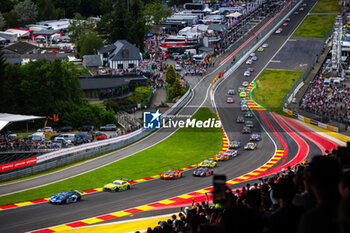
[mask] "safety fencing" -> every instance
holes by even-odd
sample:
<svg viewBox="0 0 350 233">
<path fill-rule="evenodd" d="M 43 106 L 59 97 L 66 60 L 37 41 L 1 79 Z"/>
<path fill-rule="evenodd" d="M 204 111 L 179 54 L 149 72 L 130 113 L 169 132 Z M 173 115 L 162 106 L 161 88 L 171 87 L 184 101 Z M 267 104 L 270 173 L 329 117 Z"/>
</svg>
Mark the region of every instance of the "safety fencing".
<svg viewBox="0 0 350 233">
<path fill-rule="evenodd" d="M 286 108 L 283 108 L 283 111 L 289 115 L 295 117 L 301 121 L 305 122 L 306 123 L 314 125 L 319 127 L 325 129 L 335 132 L 339 132 L 339 128 L 337 127 L 322 123 L 316 120 L 309 118 L 303 116 L 294 111 L 292 111 Z"/>
<path fill-rule="evenodd" d="M 112 151 L 128 145 L 150 134 L 155 130 L 142 128 L 133 132 L 118 137 L 96 142 L 85 144 L 48 153 L 35 157 L 20 161 L 0 165 L 0 182 L 6 181 L 38 173 L 46 170 L 55 168 L 93 157 L 97 155 Z M 190 88 L 172 107 L 162 114 L 162 117 L 167 120 L 168 116 L 176 114 L 190 99 L 192 97 L 193 93 Z"/>
</svg>

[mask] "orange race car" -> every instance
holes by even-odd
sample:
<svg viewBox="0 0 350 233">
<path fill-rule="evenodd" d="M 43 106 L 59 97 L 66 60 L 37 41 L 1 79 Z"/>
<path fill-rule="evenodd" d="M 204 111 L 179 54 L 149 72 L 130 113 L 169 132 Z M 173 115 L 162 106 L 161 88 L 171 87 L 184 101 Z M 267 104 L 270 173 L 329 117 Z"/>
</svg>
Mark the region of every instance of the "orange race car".
<svg viewBox="0 0 350 233">
<path fill-rule="evenodd" d="M 219 154 L 215 156 L 214 159 L 214 160 L 219 161 L 225 161 L 230 159 L 231 158 L 227 155 L 223 154 Z"/>
<path fill-rule="evenodd" d="M 167 180 L 171 179 L 180 178 L 183 176 L 183 170 L 179 169 L 172 169 L 174 170 L 169 170 L 165 172 L 160 175 L 161 179 L 169 179 Z"/>
</svg>

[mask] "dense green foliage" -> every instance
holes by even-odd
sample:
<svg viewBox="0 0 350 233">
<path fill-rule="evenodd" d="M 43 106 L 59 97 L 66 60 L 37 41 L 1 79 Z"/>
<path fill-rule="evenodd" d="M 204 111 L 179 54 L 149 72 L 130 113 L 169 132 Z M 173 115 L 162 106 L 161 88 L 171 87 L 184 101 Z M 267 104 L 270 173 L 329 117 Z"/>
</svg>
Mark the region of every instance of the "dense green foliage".
<svg viewBox="0 0 350 233">
<path fill-rule="evenodd" d="M 0 82 L 0 108 L 2 112 L 46 116 L 51 116 L 54 114 L 59 114 L 59 120 L 56 125 L 70 125 L 74 127 L 78 127 L 85 124 L 93 124 L 97 126 L 108 123 L 116 123 L 114 113 L 94 106 L 90 106 L 83 98 L 83 94 L 78 77 L 85 71 L 79 70 L 73 63 L 56 60 L 49 64 L 45 59 L 40 61 L 32 62 L 22 66 L 4 65 L 0 62 L 1 77 Z"/>
<path fill-rule="evenodd" d="M 169 65 L 166 71 L 165 76 L 165 80 L 168 84 L 172 85 L 175 81 L 177 77 L 177 75 L 173 66 L 171 65 Z"/>
<path fill-rule="evenodd" d="M 147 87 L 141 86 L 140 87 L 136 87 L 132 95 L 128 97 L 128 100 L 132 102 L 133 103 L 142 103 L 148 101 L 152 92 L 152 88 L 151 87 Z"/>
</svg>

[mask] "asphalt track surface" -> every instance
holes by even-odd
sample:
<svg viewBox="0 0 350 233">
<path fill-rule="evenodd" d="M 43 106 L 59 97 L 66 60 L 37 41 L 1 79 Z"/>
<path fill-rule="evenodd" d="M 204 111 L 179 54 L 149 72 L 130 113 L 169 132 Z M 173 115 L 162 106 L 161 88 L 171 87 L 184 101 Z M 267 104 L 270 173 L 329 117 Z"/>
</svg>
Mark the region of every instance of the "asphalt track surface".
<svg viewBox="0 0 350 233">
<path fill-rule="evenodd" d="M 206 187 L 212 185 L 212 177 L 203 178 L 193 177 L 190 171 L 186 171 L 184 177 L 180 179 L 171 181 L 166 181 L 158 179 L 134 185 L 132 189 L 126 192 L 112 193 L 101 192 L 85 195 L 81 202 L 74 204 L 55 206 L 46 203 L 19 208 L 0 211 L 0 219 L 1 225 L 0 230 L 3 232 L 23 232 L 79 220 L 86 218 L 126 209 L 145 204 L 176 196 Z M 255 169 L 267 161 L 273 154 L 275 147 L 273 143 L 264 132 L 263 134 L 263 140 L 259 142 L 257 151 L 247 151 L 243 152 L 241 148 L 239 156 L 231 160 L 219 164 L 215 171 L 216 174 L 226 174 L 227 178 L 231 179 L 246 173 Z M 131 155 L 144 148 L 151 146 L 169 135 L 174 131 L 164 130 L 161 129 L 156 133 L 137 143 L 132 146 L 128 147 L 104 157 L 97 159 L 92 163 L 86 163 L 64 171 L 64 176 L 69 177 L 73 174 L 80 173 L 114 161 L 123 157 L 127 154 Z M 255 71 L 254 75 L 258 73 L 258 68 L 262 69 L 264 65 L 262 60 L 265 59 L 265 64 L 274 53 L 288 36 L 288 31 L 292 31 L 293 25 L 297 27 L 297 19 L 302 20 L 302 14 L 297 15 L 292 15 L 289 30 L 285 29 L 279 36 L 272 35 L 273 41 L 269 42 L 270 47 L 263 52 L 263 56 L 258 55 L 259 61 L 254 64 Z M 218 108 L 219 113 L 229 137 L 231 140 L 235 137 L 239 137 L 243 143 L 247 141 L 249 136 L 245 134 L 242 138 L 239 131 L 242 127 L 235 123 L 235 114 L 239 114 L 240 110 L 236 108 L 232 111 L 231 106 L 223 106 L 223 108 Z M 237 78 L 230 77 L 226 82 L 233 82 L 226 85 L 219 86 L 225 89 L 216 92 L 218 96 L 216 97 L 217 103 L 225 103 L 227 89 L 228 85 L 237 88 L 241 83 L 243 79 L 243 73 L 246 68 L 244 63 L 233 75 L 237 74 Z M 194 96 L 188 105 L 195 106 L 200 106 L 206 98 L 207 92 L 202 90 L 207 90 L 213 78 L 204 78 L 194 90 Z M 280 134 L 291 147 L 288 154 L 288 160 L 292 158 L 295 153 L 292 139 L 281 130 Z M 36 183 L 34 178 L 29 182 L 30 186 L 34 186 L 50 182 L 50 174 L 39 179 L 44 181 Z M 194 112 L 196 108 L 185 108 L 180 114 L 186 115 Z M 254 118 L 255 128 L 258 131 L 262 131 L 258 122 Z M 214 72 L 211 77 L 222 71 L 223 66 Z M 277 129 L 278 125 L 268 116 L 268 117 Z M 258 117 L 266 129 L 268 128 L 262 119 Z M 56 173 L 53 180 L 57 179 L 57 175 L 61 175 L 61 173 Z M 281 145 L 277 143 L 279 149 Z M 314 148 L 310 151 L 317 150 Z M 1 189 L 6 188 L 4 185 Z M 239 98 L 236 94 L 235 98 Z"/>
<path fill-rule="evenodd" d="M 156 144 L 169 136 L 177 130 L 177 128 L 167 129 L 163 128 L 137 142 L 130 146 L 124 148 L 117 151 L 77 165 L 60 171 L 37 177 L 30 179 L 8 184 L 0 185 L 0 195 L 3 195 L 28 189 L 39 186 L 46 185 L 50 183 L 65 179 L 87 172 L 132 155 Z M 209 101 L 203 102 L 208 94 L 207 90 L 215 76 L 227 69 L 227 64 L 217 67 L 207 75 L 193 84 L 195 85 L 190 87 L 193 89 L 193 98 L 188 103 L 188 107 L 184 107 L 178 114 L 185 115 L 193 115 L 200 105 L 210 106 Z M 231 47 L 231 51 L 235 50 L 249 38 L 251 34 L 247 34 L 240 40 Z M 257 31 L 272 17 L 267 17 L 262 22 L 252 29 L 252 33 Z M 219 64 L 219 61 L 224 60 L 228 54 L 224 54 L 215 64 Z"/>
</svg>

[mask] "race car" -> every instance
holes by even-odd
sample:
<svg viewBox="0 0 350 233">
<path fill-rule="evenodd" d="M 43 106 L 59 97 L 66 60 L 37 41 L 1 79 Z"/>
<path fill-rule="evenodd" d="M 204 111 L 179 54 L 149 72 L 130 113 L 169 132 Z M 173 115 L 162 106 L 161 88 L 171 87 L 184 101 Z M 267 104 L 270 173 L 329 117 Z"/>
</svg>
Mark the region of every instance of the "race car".
<svg viewBox="0 0 350 233">
<path fill-rule="evenodd" d="M 286 22 L 290 22 L 292 20 L 290 18 L 286 18 Z"/>
<path fill-rule="evenodd" d="M 253 142 L 248 142 L 244 147 L 245 150 L 255 150 L 257 146 L 257 144 Z"/>
<path fill-rule="evenodd" d="M 240 104 L 243 105 L 247 105 L 247 103 L 248 103 L 246 99 L 242 98 L 240 101 Z"/>
<path fill-rule="evenodd" d="M 278 34 L 279 34 L 284 30 L 282 28 L 278 28 L 275 33 Z"/>
<path fill-rule="evenodd" d="M 241 146 L 241 142 L 237 140 L 233 140 L 235 141 L 231 141 L 229 145 L 230 150 L 231 149 L 235 149 L 240 147 Z"/>
<path fill-rule="evenodd" d="M 247 71 L 251 72 L 251 73 L 255 71 L 255 69 L 251 67 L 249 67 L 248 66 Z"/>
<path fill-rule="evenodd" d="M 258 59 L 258 57 L 256 56 L 254 56 L 252 57 L 251 58 L 252 61 L 257 61 Z"/>
<path fill-rule="evenodd" d="M 242 84 L 243 87 L 248 87 L 249 86 L 249 82 L 248 81 L 244 81 Z"/>
<path fill-rule="evenodd" d="M 249 59 L 246 61 L 247 66 L 248 65 L 252 65 L 253 64 L 253 60 Z"/>
<path fill-rule="evenodd" d="M 212 175 L 214 173 L 213 169 L 212 169 L 205 167 L 201 167 L 197 168 L 193 173 L 193 177 L 194 176 L 204 177 Z"/>
<path fill-rule="evenodd" d="M 250 128 L 254 127 L 253 121 L 252 121 L 248 120 L 250 121 L 245 121 L 245 126 L 250 127 Z"/>
<path fill-rule="evenodd" d="M 284 27 L 288 26 L 288 22 L 286 22 L 282 24 Z"/>
<path fill-rule="evenodd" d="M 250 77 L 251 76 L 251 72 L 247 71 L 245 71 L 244 74 L 245 77 Z"/>
<path fill-rule="evenodd" d="M 264 48 L 262 47 L 260 47 L 256 50 L 259 52 L 263 52 L 264 50 Z"/>
<path fill-rule="evenodd" d="M 104 185 L 103 190 L 104 191 L 109 191 L 116 192 L 130 189 L 131 187 L 130 183 L 123 179 L 118 179 L 120 180 L 115 180 L 111 183 Z"/>
<path fill-rule="evenodd" d="M 205 160 L 198 165 L 198 167 L 210 167 L 208 168 L 216 167 L 217 164 L 216 161 L 215 161 L 211 159 L 207 159 L 209 160 Z"/>
<path fill-rule="evenodd" d="M 241 98 L 245 98 L 247 96 L 246 93 L 247 92 L 240 92 L 240 96 Z"/>
<path fill-rule="evenodd" d="M 239 87 L 238 90 L 239 93 L 244 92 L 245 92 L 245 88 L 243 87 Z"/>
<path fill-rule="evenodd" d="M 252 141 L 260 141 L 261 139 L 261 135 L 257 133 L 253 133 L 250 138 L 249 140 Z"/>
<path fill-rule="evenodd" d="M 160 177 L 162 179 L 168 179 L 168 180 L 177 178 L 181 178 L 183 175 L 183 170 L 179 169 L 172 169 L 174 170 L 169 170 L 161 174 Z"/>
<path fill-rule="evenodd" d="M 230 95 L 235 95 L 235 90 L 233 89 L 229 89 L 227 94 Z"/>
<path fill-rule="evenodd" d="M 246 105 L 242 105 L 241 108 L 242 111 L 249 111 L 249 107 Z"/>
<path fill-rule="evenodd" d="M 238 151 L 233 149 L 228 149 L 224 154 L 230 157 L 231 158 L 236 157 L 238 153 Z"/>
<path fill-rule="evenodd" d="M 219 154 L 215 156 L 214 159 L 214 160 L 219 161 L 225 161 L 230 159 L 231 158 L 227 155 L 223 154 Z"/>
<path fill-rule="evenodd" d="M 78 191 L 73 190 L 70 192 L 61 192 L 55 195 L 50 197 L 49 202 L 51 204 L 65 204 L 77 202 L 81 200 L 81 193 Z"/>
<path fill-rule="evenodd" d="M 254 53 L 249 53 L 251 54 L 248 56 L 252 57 L 257 55 Z"/>
<path fill-rule="evenodd" d="M 251 132 L 251 131 L 250 127 L 244 126 L 241 131 L 242 134 L 250 134 Z"/>
<path fill-rule="evenodd" d="M 270 46 L 266 43 L 261 46 L 264 48 L 266 48 Z"/>
<path fill-rule="evenodd" d="M 253 116 L 252 112 L 250 111 L 248 111 L 244 113 L 244 117 L 248 118 L 252 118 Z"/>
<path fill-rule="evenodd" d="M 234 99 L 231 97 L 227 97 L 226 102 L 227 103 L 234 103 Z"/>
<path fill-rule="evenodd" d="M 245 121 L 244 117 L 239 115 L 238 117 L 237 115 L 236 122 L 237 123 L 244 123 Z"/>
<path fill-rule="evenodd" d="M 300 11 L 304 11 L 304 8 L 302 7 L 298 10 Z"/>
</svg>

